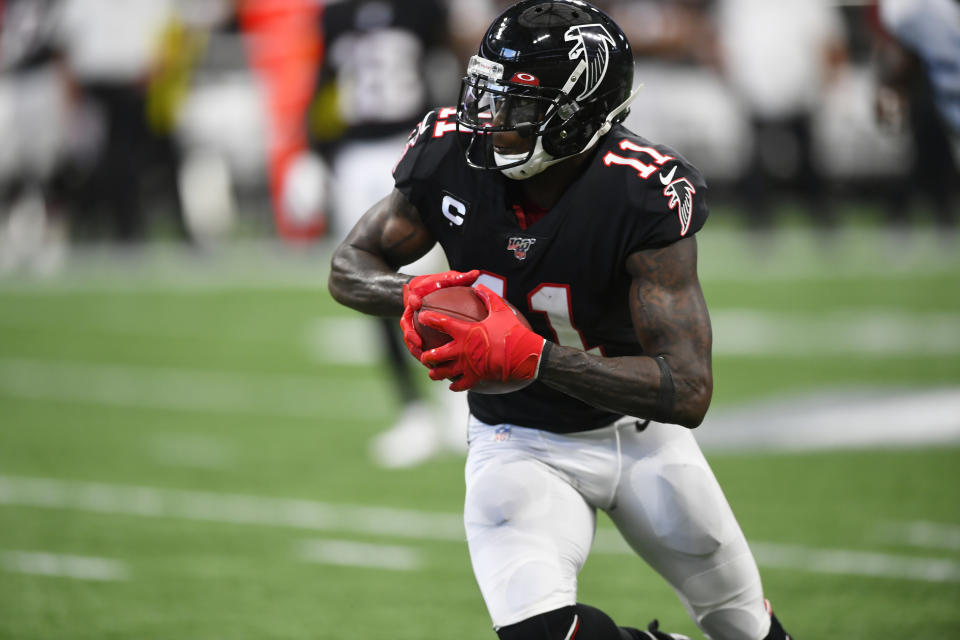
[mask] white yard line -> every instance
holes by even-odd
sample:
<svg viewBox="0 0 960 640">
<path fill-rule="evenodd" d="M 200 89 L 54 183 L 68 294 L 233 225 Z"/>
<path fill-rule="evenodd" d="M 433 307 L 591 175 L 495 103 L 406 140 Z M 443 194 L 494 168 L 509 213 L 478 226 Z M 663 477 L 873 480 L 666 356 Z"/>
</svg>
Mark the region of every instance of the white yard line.
<svg viewBox="0 0 960 640">
<path fill-rule="evenodd" d="M 915 390 L 903 389 L 849 389 L 815 393 L 797 397 L 773 399 L 747 406 L 731 408 L 717 408 L 708 413 L 703 425 L 693 432 L 703 449 L 714 451 L 784 450 L 793 451 L 851 448 L 869 446 L 903 447 L 960 443 L 960 387 Z"/>
<path fill-rule="evenodd" d="M 711 312 L 714 340 L 713 353 L 722 356 L 740 356 L 808 358 L 821 358 L 825 356 L 852 355 L 879 357 L 907 356 L 954 357 L 960 354 L 960 313 L 942 312 L 909 312 L 895 309 L 843 310 L 813 313 L 783 312 L 748 309 L 715 308 Z M 319 317 L 307 328 L 305 341 L 316 361 L 336 364 L 374 364 L 381 361 L 380 340 L 371 323 L 359 317 Z"/>
<path fill-rule="evenodd" d="M 370 415 L 370 399 L 382 391 L 377 383 L 364 380 L 353 380 L 339 376 L 301 376 L 252 374 L 186 369 L 44 360 L 0 358 L 0 393 L 25 398 L 61 400 L 93 404 L 199 412 L 249 413 L 290 417 L 315 418 Z M 331 397 L 339 398 L 337 402 L 330 402 Z"/>
<path fill-rule="evenodd" d="M 909 522 L 889 522 L 881 524 L 877 533 L 878 540 L 888 543 L 900 544 L 919 548 L 954 551 L 960 551 L 960 526 L 926 521 L 913 521 Z"/>
<path fill-rule="evenodd" d="M 104 558 L 59 554 L 37 551 L 0 551 L 0 567 L 9 572 L 58 577 L 65 577 L 93 581 L 120 581 L 129 579 L 130 572 L 124 563 L 116 560 Z"/>
<path fill-rule="evenodd" d="M 332 375 L 302 376 L 276 375 L 47 360 L 0 358 L 0 395 L 39 400 L 57 400 L 84 404 L 206 413 L 290 417 L 341 422 L 383 417 L 391 407 L 369 399 L 384 397 L 381 381 Z M 780 398 L 736 408 L 715 407 L 695 434 L 702 447 L 712 450 L 741 450 L 764 449 L 797 450 L 874 446 L 907 446 L 960 442 L 960 388 L 913 389 L 849 389 L 798 397 Z M 197 466 L 221 464 L 223 456 L 206 446 L 207 459 L 195 459 Z M 169 445 L 167 451 L 181 446 Z"/>
<path fill-rule="evenodd" d="M 43 478 L 0 476 L 0 505 L 39 507 L 148 517 L 169 518 L 236 524 L 248 524 L 426 540 L 465 541 L 461 515 L 456 514 L 352 505 L 337 505 L 316 501 L 162 489 L 95 483 L 79 483 Z M 937 582 L 960 582 L 960 563 L 948 559 L 920 558 L 838 549 L 822 549 L 762 542 L 751 542 L 760 565 L 807 571 Z M 363 546 L 352 542 L 346 547 L 333 541 L 328 545 L 303 547 L 301 553 L 320 561 L 334 561 L 339 550 L 342 558 L 362 556 Z M 614 530 L 600 530 L 594 548 L 598 554 L 632 554 Z M 415 565 L 419 556 L 388 547 L 377 562 Z"/>
<path fill-rule="evenodd" d="M 711 311 L 714 339 L 714 353 L 720 355 L 819 357 L 826 355 L 848 354 L 882 356 L 904 355 L 946 357 L 960 354 L 960 313 L 943 312 L 935 313 L 910 312 L 892 309 L 875 309 L 837 310 L 813 313 L 777 312 L 748 309 L 719 308 Z"/>
<path fill-rule="evenodd" d="M 383 535 L 422 540 L 465 540 L 462 518 L 451 514 L 389 508 L 352 505 L 336 505 L 317 501 L 195 491 L 173 490 L 99 483 L 73 483 L 53 479 L 12 476 L 0 476 L 0 504 L 68 509 L 90 512 L 229 523 L 262 525 L 324 531 L 343 531 L 360 534 Z"/>
<path fill-rule="evenodd" d="M 325 540 L 304 540 L 299 547 L 298 556 L 304 561 L 321 564 L 393 570 L 398 571 L 412 571 L 421 569 L 424 564 L 422 554 L 416 549 L 404 546 L 372 544 L 343 540 L 323 539 Z"/>
<path fill-rule="evenodd" d="M 316 362 L 340 365 L 371 365 L 385 361 L 384 340 L 374 319 L 357 316 L 348 317 L 321 317 L 310 323 L 305 332 L 304 340 L 308 351 Z"/>
<path fill-rule="evenodd" d="M 835 549 L 813 549 L 808 547 L 760 542 L 753 542 L 750 546 L 761 566 L 834 574 L 868 576 L 914 580 L 918 581 L 960 583 L 960 563 L 947 559 L 910 557 L 887 554 Z"/>
<path fill-rule="evenodd" d="M 915 580 L 929 582 L 960 582 L 960 562 L 942 558 L 919 558 L 853 550 L 812 548 L 806 546 L 754 541 L 749 541 L 750 546 L 759 566 L 812 572 Z M 633 553 L 615 530 L 599 530 L 593 548 L 600 553 Z"/>
</svg>

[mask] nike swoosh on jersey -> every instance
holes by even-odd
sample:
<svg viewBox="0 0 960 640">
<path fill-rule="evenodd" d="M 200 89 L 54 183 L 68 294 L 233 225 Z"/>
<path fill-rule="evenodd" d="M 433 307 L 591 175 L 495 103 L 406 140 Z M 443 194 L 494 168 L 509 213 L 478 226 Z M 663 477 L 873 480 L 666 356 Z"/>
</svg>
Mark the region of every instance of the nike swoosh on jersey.
<svg viewBox="0 0 960 640">
<path fill-rule="evenodd" d="M 658 175 L 662 184 L 665 186 L 669 185 L 673 179 L 674 175 L 678 166 L 674 165 L 671 169 L 667 176 L 665 178 L 662 174 L 658 174 Z"/>
</svg>

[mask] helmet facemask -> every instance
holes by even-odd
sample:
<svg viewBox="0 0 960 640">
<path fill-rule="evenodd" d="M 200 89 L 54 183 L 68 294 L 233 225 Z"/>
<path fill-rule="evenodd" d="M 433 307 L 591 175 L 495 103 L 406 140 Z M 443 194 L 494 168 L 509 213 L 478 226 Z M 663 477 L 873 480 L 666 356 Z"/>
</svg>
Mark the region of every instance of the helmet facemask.
<svg viewBox="0 0 960 640">
<path fill-rule="evenodd" d="M 541 87 L 537 79 L 529 73 L 516 73 L 510 81 L 503 81 L 503 65 L 474 56 L 471 60 L 467 75 L 463 80 L 457 118 L 458 132 L 465 134 L 465 157 L 471 167 L 482 169 L 498 169 L 510 178 L 521 179 L 534 175 L 558 160 L 555 145 L 545 144 L 547 140 L 562 140 L 568 136 L 564 130 L 581 107 L 560 89 Z M 516 149 L 497 147 L 512 142 Z M 497 133 L 514 135 L 497 137 Z"/>
</svg>

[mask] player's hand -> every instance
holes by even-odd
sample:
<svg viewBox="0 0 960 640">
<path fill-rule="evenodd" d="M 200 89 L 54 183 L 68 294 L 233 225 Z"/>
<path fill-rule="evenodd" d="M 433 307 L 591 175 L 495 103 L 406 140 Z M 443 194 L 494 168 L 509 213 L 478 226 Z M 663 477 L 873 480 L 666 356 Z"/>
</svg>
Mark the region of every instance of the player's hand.
<svg viewBox="0 0 960 640">
<path fill-rule="evenodd" d="M 479 285 L 474 289 L 488 310 L 488 316 L 482 321 L 474 322 L 455 319 L 439 313 L 426 310 L 419 315 L 420 323 L 439 330 L 451 336 L 453 340 L 441 346 L 423 353 L 420 358 L 421 362 L 430 368 L 429 376 L 434 380 L 453 379 L 450 390 L 461 391 L 469 389 L 480 380 L 495 380 L 505 382 L 532 379 L 536 377 L 546 340 L 526 327 L 502 298 L 483 285 Z"/>
<path fill-rule="evenodd" d="M 449 271 L 415 277 L 405 284 L 403 288 L 403 297 L 404 311 L 400 320 L 400 324 L 404 341 L 408 349 L 418 360 L 422 353 L 422 340 L 413 325 L 413 315 L 422 305 L 422 298 L 429 293 L 446 287 L 457 286 L 471 286 L 481 274 L 477 269 L 467 272 Z"/>
</svg>

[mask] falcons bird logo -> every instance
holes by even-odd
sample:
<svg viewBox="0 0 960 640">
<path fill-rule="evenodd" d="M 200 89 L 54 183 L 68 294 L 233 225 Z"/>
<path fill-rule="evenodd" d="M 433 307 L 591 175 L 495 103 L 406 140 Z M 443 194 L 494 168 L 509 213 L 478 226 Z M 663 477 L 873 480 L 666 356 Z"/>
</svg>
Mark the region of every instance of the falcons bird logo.
<svg viewBox="0 0 960 640">
<path fill-rule="evenodd" d="M 693 196 L 696 192 L 695 187 L 685 178 L 672 180 L 676 167 L 665 177 L 660 175 L 661 181 L 664 185 L 663 195 L 668 197 L 668 208 L 677 210 L 681 228 L 681 237 L 688 233 L 692 218 Z"/>
<path fill-rule="evenodd" d="M 564 37 L 565 41 L 576 43 L 567 55 L 571 61 L 582 57 L 581 62 L 576 68 L 568 81 L 568 85 L 573 85 L 579 78 L 582 72 L 585 72 L 585 83 L 583 92 L 575 99 L 579 101 L 589 96 L 600 86 L 607 70 L 610 56 L 609 47 L 617 44 L 603 25 L 595 23 L 591 24 L 571 26 L 566 32 Z M 569 91 L 573 87 L 565 87 L 565 92 Z"/>
</svg>

